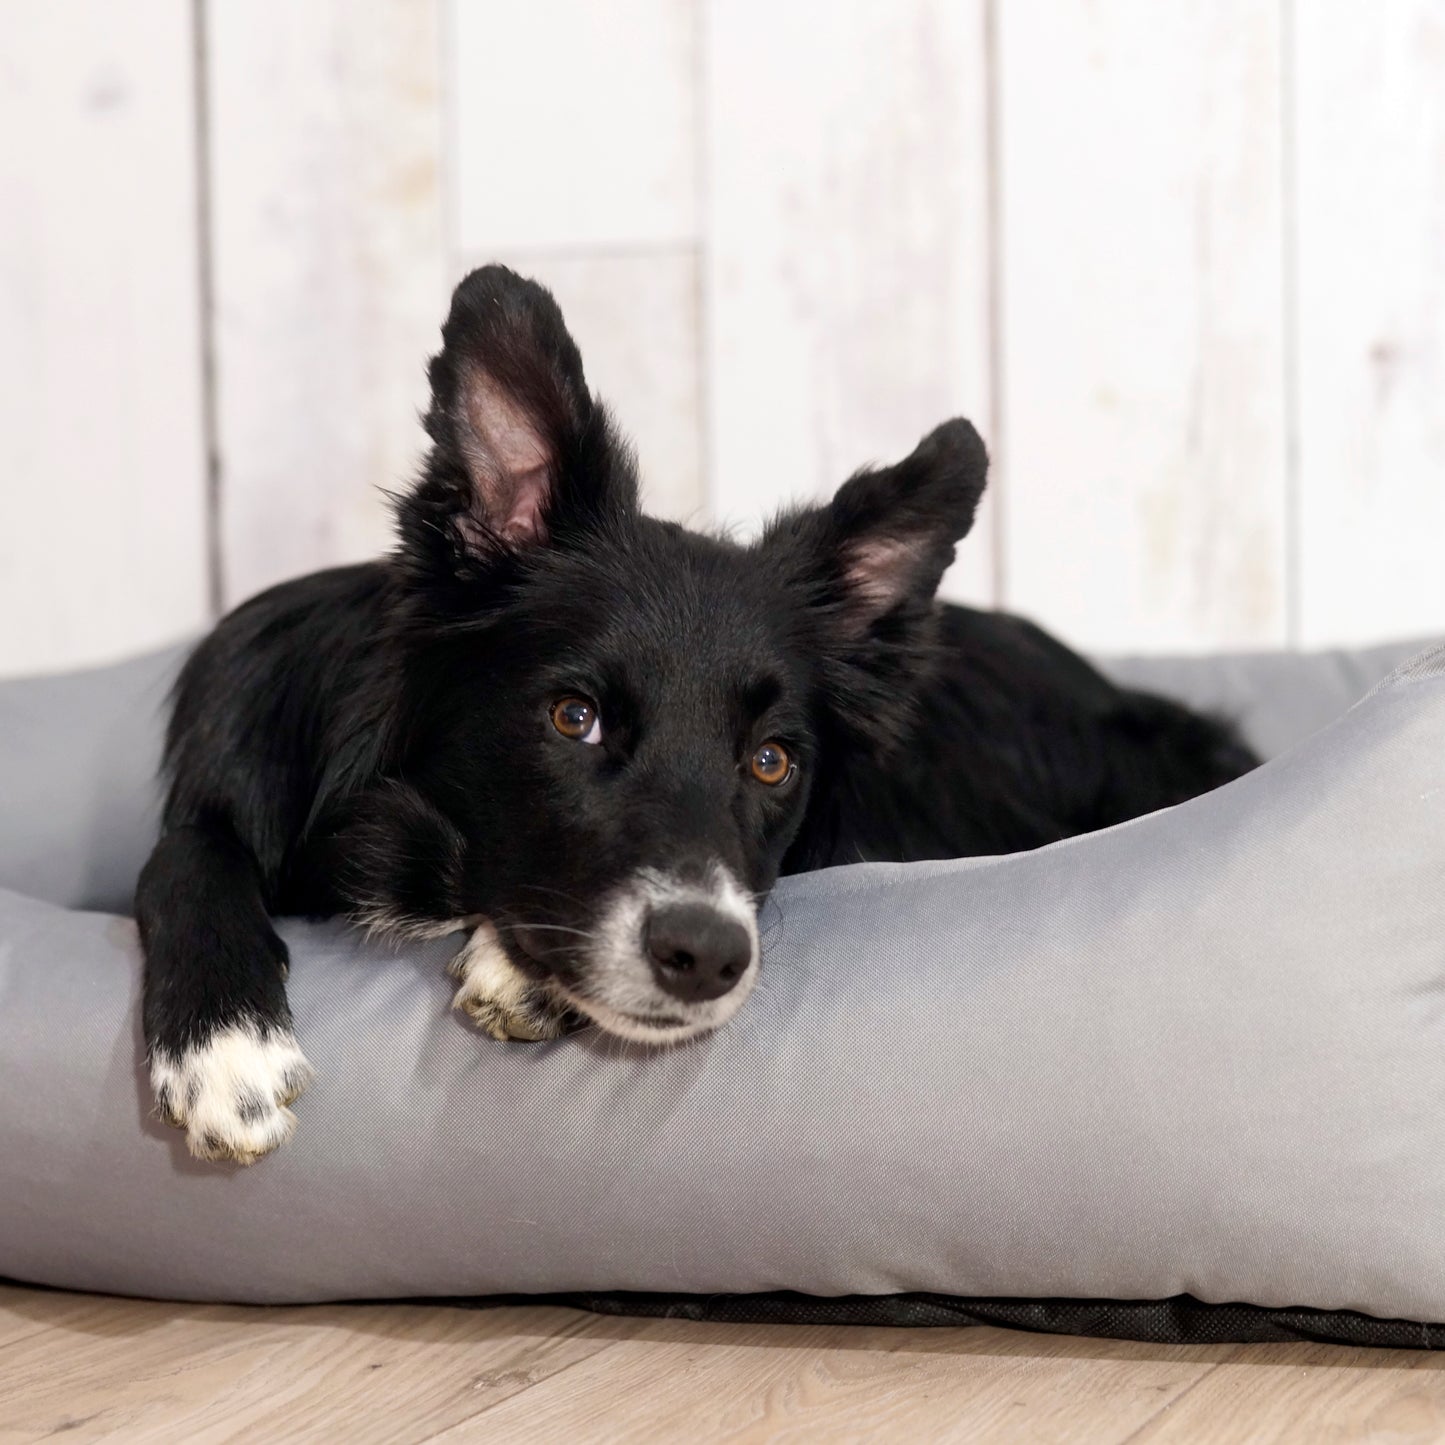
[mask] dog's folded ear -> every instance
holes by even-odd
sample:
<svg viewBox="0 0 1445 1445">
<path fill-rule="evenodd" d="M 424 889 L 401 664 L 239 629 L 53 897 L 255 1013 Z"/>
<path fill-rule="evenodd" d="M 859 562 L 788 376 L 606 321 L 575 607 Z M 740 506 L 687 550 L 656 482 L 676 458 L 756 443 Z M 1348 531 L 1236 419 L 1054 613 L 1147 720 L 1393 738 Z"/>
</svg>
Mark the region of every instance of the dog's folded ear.
<svg viewBox="0 0 1445 1445">
<path fill-rule="evenodd" d="M 811 583 L 814 592 L 851 632 L 862 633 L 892 613 L 927 610 L 943 575 L 955 556 L 955 545 L 971 529 L 986 482 L 988 459 L 984 443 L 971 422 L 954 418 L 929 433 L 908 457 L 895 465 L 862 470 L 842 485 L 830 504 L 779 516 L 766 532 L 761 547 L 788 559 L 795 574 Z"/>
<path fill-rule="evenodd" d="M 969 421 L 955 418 L 934 429 L 904 461 L 892 466 L 861 471 L 842 485 L 828 510 L 847 609 L 865 624 L 904 604 L 930 601 L 955 554 L 955 544 L 971 530 L 986 482 L 988 459 L 983 439 Z"/>
<path fill-rule="evenodd" d="M 824 669 L 833 713 L 853 733 L 885 745 L 897 737 L 929 666 L 935 591 L 955 554 L 955 544 L 970 532 L 986 482 L 988 459 L 982 438 L 968 421 L 956 418 L 934 429 L 901 463 L 861 471 L 844 483 L 830 503 L 781 515 L 770 525 L 759 544 L 760 553 L 791 591 L 800 594 L 817 625 L 816 653 Z"/>
<path fill-rule="evenodd" d="M 426 512 L 429 525 L 437 529 L 445 513 L 446 531 L 467 554 L 486 559 L 547 543 L 559 526 L 584 519 L 611 504 L 635 505 L 635 484 L 629 451 L 614 435 L 605 409 L 589 392 L 579 352 L 550 291 L 498 264 L 472 271 L 456 288 L 442 333 L 443 347 L 428 365 L 432 396 L 425 423 L 434 444 L 424 477 L 410 504 Z"/>
</svg>

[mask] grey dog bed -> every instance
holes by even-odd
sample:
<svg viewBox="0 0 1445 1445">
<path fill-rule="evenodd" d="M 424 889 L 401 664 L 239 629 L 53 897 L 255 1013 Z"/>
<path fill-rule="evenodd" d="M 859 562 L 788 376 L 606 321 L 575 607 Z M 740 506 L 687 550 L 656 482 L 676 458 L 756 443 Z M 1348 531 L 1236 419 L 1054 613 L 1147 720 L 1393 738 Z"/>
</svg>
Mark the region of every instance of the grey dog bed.
<svg viewBox="0 0 1445 1445">
<path fill-rule="evenodd" d="M 389 952 L 334 924 L 287 923 L 297 1030 L 318 1072 L 292 1144 L 249 1170 L 197 1164 L 150 1112 L 136 1023 L 140 957 L 127 899 L 154 831 L 152 785 L 162 700 L 179 652 L 85 674 L 0 685 L 0 1060 L 0 1275 L 51 1285 L 171 1298 L 260 1302 L 558 1294 L 589 1307 L 713 1317 L 1000 1323 L 1161 1339 L 1333 1338 L 1434 1345 L 1445 1307 L 1445 648 L 1428 653 L 1351 706 L 1412 650 L 1114 663 L 1115 675 L 1232 713 L 1272 762 L 1215 794 L 1089 837 L 1010 857 L 919 865 L 862 865 L 785 881 L 766 908 L 763 981 L 738 1018 L 718 1035 L 654 1053 L 586 1033 L 548 1045 L 499 1045 L 453 1016 L 443 964 L 459 938 Z"/>
</svg>

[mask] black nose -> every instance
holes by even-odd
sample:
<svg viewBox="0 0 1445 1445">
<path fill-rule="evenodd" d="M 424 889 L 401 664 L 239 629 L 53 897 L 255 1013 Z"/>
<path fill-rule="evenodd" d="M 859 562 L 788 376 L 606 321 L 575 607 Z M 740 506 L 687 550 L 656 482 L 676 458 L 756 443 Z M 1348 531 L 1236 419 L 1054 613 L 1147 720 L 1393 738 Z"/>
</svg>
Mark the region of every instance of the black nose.
<svg viewBox="0 0 1445 1445">
<path fill-rule="evenodd" d="M 656 981 L 670 995 L 690 1003 L 718 998 L 730 991 L 744 975 L 751 961 L 752 945 L 749 933 L 741 922 L 704 903 L 682 903 L 661 907 L 650 914 L 645 927 L 645 943 Z"/>
</svg>

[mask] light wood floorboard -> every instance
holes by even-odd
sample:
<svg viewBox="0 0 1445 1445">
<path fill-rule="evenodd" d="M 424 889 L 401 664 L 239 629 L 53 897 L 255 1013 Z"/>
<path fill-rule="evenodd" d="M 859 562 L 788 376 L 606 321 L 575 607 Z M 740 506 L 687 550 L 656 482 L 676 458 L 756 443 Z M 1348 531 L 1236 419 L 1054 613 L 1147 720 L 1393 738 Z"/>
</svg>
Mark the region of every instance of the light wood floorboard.
<svg viewBox="0 0 1445 1445">
<path fill-rule="evenodd" d="M 437 1305 L 340 1305 L 299 1308 L 248 1308 L 124 1300 L 0 1286 L 0 1441 L 222 1441 L 339 1440 L 350 1442 L 496 1441 L 639 1442 L 905 1441 L 1094 1442 L 1404 1442 L 1445 1440 L 1445 1356 L 1312 1345 L 1171 1347 L 990 1330 L 707 1325 L 681 1321 L 615 1319 L 544 1307 L 475 1310 Z"/>
</svg>

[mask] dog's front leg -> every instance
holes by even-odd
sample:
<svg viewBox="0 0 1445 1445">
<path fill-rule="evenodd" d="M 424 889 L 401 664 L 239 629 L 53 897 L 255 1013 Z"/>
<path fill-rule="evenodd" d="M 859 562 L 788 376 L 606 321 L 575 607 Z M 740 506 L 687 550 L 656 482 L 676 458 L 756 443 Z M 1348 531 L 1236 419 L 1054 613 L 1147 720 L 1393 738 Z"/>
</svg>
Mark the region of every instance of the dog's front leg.
<svg viewBox="0 0 1445 1445">
<path fill-rule="evenodd" d="M 495 927 L 478 913 L 465 878 L 466 844 L 461 832 L 438 808 L 407 782 L 390 778 L 345 801 L 322 820 L 295 861 L 294 870 L 308 882 L 313 899 L 328 895 L 331 907 L 375 935 L 397 940 L 434 938 L 467 928 L 471 933 L 448 967 L 459 983 L 453 1005 L 487 1034 L 502 1041 L 554 1039 L 582 1022 L 543 985 L 529 978 L 512 960 Z"/>
<path fill-rule="evenodd" d="M 141 875 L 135 907 L 145 952 L 143 1022 L 152 1085 L 159 1113 L 168 1123 L 185 1130 L 188 1148 L 197 1158 L 252 1163 L 290 1138 L 297 1120 L 288 1106 L 308 1086 L 313 1074 L 295 1039 L 284 984 L 288 951 L 269 922 L 257 860 L 233 835 L 216 828 L 191 826 L 172 829 L 161 838 Z"/>
</svg>

